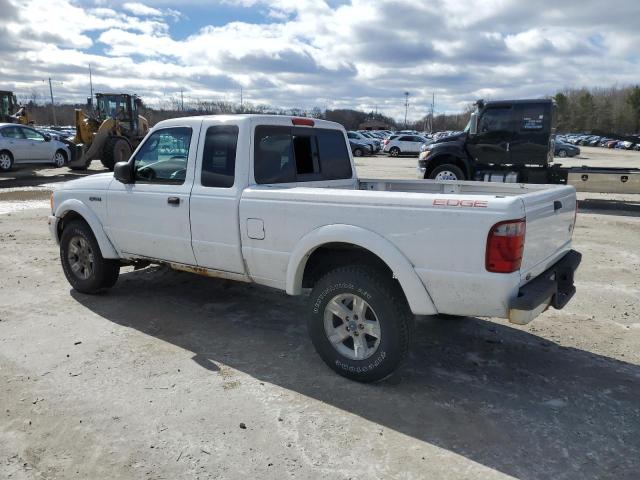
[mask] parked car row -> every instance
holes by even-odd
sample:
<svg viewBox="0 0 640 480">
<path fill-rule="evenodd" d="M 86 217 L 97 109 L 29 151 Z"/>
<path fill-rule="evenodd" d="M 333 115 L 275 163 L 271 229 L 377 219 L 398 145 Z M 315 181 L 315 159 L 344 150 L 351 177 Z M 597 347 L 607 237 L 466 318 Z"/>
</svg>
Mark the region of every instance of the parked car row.
<svg viewBox="0 0 640 480">
<path fill-rule="evenodd" d="M 576 134 L 565 134 L 556 136 L 556 142 L 559 141 L 569 144 L 575 145 L 597 147 L 616 149 L 635 150 L 640 151 L 640 138 L 637 138 L 637 141 L 622 140 L 598 135 Z"/>
</svg>

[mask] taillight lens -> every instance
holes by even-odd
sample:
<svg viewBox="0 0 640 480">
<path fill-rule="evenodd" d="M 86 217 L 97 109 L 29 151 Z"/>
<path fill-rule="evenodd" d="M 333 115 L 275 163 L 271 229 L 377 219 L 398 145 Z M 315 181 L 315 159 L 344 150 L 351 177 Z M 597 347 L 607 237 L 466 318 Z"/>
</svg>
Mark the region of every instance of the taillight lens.
<svg viewBox="0 0 640 480">
<path fill-rule="evenodd" d="M 526 219 L 517 219 L 497 223 L 490 230 L 487 241 L 486 256 L 486 269 L 491 272 L 500 273 L 510 273 L 519 270 L 521 265 L 523 255 L 526 226 Z"/>
</svg>

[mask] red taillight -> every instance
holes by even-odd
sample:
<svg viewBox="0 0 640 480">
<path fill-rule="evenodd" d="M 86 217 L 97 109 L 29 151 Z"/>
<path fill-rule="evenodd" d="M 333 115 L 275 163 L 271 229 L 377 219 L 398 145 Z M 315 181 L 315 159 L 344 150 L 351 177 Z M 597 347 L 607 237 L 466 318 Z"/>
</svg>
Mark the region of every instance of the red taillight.
<svg viewBox="0 0 640 480">
<path fill-rule="evenodd" d="M 524 247 L 526 224 L 525 218 L 524 219 L 512 220 L 496 223 L 490 230 L 487 241 L 486 256 L 486 269 L 491 272 L 500 273 L 510 273 L 519 270 L 521 265 Z"/>
<path fill-rule="evenodd" d="M 292 120 L 293 125 L 304 126 L 309 126 L 314 127 L 315 123 L 313 119 L 295 117 Z"/>
</svg>

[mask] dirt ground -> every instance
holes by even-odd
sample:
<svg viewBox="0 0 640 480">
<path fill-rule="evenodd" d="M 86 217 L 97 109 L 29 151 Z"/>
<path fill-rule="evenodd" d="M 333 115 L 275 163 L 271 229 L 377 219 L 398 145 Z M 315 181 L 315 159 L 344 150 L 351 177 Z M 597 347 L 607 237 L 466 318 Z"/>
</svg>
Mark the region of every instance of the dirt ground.
<svg viewBox="0 0 640 480">
<path fill-rule="evenodd" d="M 316 355 L 305 331 L 304 300 L 265 288 L 200 277 L 156 267 L 135 271 L 124 268 L 117 286 L 105 295 L 88 296 L 72 292 L 61 271 L 56 245 L 49 238 L 46 223 L 49 184 L 69 177 L 67 170 L 41 169 L 0 181 L 0 479 L 282 479 L 287 478 L 368 479 L 638 479 L 640 463 L 640 196 L 582 194 L 574 247 L 585 255 L 576 279 L 578 294 L 563 311 L 548 311 L 526 328 L 495 319 L 419 317 L 411 355 L 398 376 L 377 385 L 363 385 L 348 381 L 329 370 Z M 359 159 L 359 175 L 414 178 L 415 159 Z"/>
</svg>

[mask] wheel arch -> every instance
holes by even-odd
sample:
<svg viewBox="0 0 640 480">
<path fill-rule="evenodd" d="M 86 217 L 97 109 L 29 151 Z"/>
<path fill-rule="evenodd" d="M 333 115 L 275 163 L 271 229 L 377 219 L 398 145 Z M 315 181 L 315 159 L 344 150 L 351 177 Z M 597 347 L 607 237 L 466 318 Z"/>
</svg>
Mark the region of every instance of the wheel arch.
<svg viewBox="0 0 640 480">
<path fill-rule="evenodd" d="M 104 231 L 101 223 L 96 214 L 80 201 L 76 199 L 69 199 L 62 202 L 55 211 L 55 215 L 58 219 L 56 226 L 57 241 L 59 242 L 64 226 L 70 222 L 78 219 L 84 221 L 91 229 L 100 247 L 103 258 L 108 259 L 116 259 L 120 258 L 116 250 Z"/>
<path fill-rule="evenodd" d="M 357 226 L 336 224 L 324 226 L 312 231 L 299 240 L 289 259 L 286 277 L 286 292 L 291 295 L 299 295 L 302 291 L 305 274 L 311 273 L 307 268 L 310 258 L 313 263 L 314 255 L 321 255 L 328 250 L 333 253 L 337 249 L 352 249 L 349 259 L 361 258 L 368 258 L 381 268 L 386 268 L 397 280 L 413 313 L 428 315 L 438 313 L 428 292 L 409 261 L 396 247 L 383 237 L 376 233 Z M 357 250 L 356 255 L 353 255 L 353 250 Z"/>
</svg>

